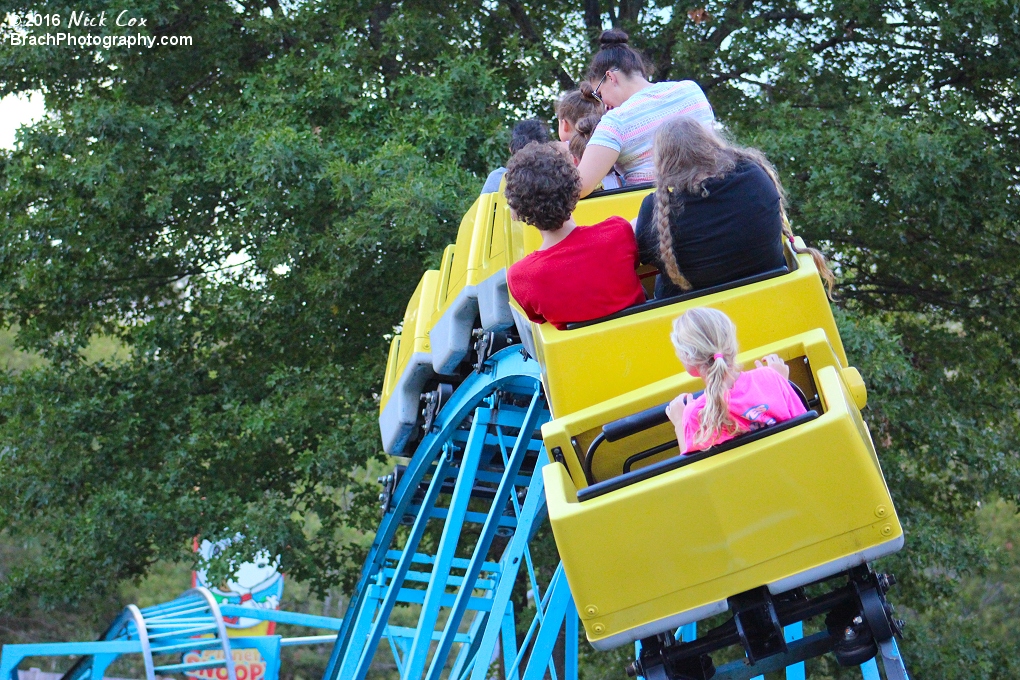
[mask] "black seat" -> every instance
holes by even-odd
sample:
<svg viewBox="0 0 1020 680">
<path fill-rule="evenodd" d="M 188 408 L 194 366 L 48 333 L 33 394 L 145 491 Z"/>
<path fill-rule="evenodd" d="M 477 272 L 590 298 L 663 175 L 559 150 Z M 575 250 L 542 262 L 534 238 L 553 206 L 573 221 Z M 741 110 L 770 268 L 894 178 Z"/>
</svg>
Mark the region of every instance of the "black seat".
<svg viewBox="0 0 1020 680">
<path fill-rule="evenodd" d="M 596 484 L 592 470 L 596 451 L 604 441 L 614 442 L 642 431 L 647 430 L 668 422 L 668 416 L 664 413 L 669 401 L 602 425 L 602 431 L 591 443 L 583 461 L 583 470 L 588 485 Z M 623 470 L 625 474 L 630 472 L 633 464 L 677 446 L 677 442 L 672 440 L 629 456 L 624 463 Z M 795 382 L 787 380 L 807 412 L 812 410 L 804 391 Z M 695 399 L 701 396 L 705 391 L 701 390 L 690 395 Z"/>
</svg>

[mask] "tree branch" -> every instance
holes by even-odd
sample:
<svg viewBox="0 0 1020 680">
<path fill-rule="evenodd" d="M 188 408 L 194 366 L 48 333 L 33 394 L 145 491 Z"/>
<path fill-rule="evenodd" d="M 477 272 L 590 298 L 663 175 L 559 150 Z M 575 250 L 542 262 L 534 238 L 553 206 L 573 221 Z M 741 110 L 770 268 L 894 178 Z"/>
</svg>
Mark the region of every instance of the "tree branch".
<svg viewBox="0 0 1020 680">
<path fill-rule="evenodd" d="M 584 14 L 583 16 L 590 43 L 593 47 L 597 44 L 597 40 L 602 30 L 602 24 L 600 0 L 584 0 Z"/>
<path fill-rule="evenodd" d="M 723 12 L 722 19 L 715 29 L 707 36 L 706 41 L 718 48 L 726 38 L 741 26 L 740 17 L 746 10 L 747 0 L 731 0 L 727 5 Z"/>
<path fill-rule="evenodd" d="M 636 22 L 641 12 L 644 8 L 645 0 L 619 0 L 619 6 L 617 16 L 618 22 L 631 24 Z"/>
<path fill-rule="evenodd" d="M 560 85 L 565 90 L 570 90 L 576 88 L 576 82 L 563 68 L 561 64 L 556 60 L 536 30 L 520 0 L 503 0 L 516 23 L 524 40 L 530 44 L 539 48 L 546 61 L 555 66 L 555 74 Z"/>
<path fill-rule="evenodd" d="M 370 45 L 376 53 L 381 55 L 381 64 L 383 75 L 386 80 L 391 81 L 398 75 L 399 67 L 396 61 L 392 56 L 388 56 L 387 52 L 384 48 L 382 29 L 383 25 L 393 13 L 395 3 L 391 0 L 383 0 L 372 9 L 369 18 L 369 27 L 368 40 Z"/>
<path fill-rule="evenodd" d="M 844 28 L 844 32 L 840 35 L 835 36 L 810 47 L 810 51 L 816 54 L 820 53 L 837 45 L 855 41 L 854 33 L 855 21 L 850 21 Z M 758 66 L 760 64 L 751 64 L 746 66 L 715 77 L 707 81 L 703 85 L 703 89 L 708 89 L 727 81 L 739 78 Z"/>
<path fill-rule="evenodd" d="M 786 11 L 772 11 L 761 14 L 758 18 L 767 21 L 801 20 L 805 21 L 809 21 L 816 18 L 815 14 L 793 10 Z"/>
</svg>

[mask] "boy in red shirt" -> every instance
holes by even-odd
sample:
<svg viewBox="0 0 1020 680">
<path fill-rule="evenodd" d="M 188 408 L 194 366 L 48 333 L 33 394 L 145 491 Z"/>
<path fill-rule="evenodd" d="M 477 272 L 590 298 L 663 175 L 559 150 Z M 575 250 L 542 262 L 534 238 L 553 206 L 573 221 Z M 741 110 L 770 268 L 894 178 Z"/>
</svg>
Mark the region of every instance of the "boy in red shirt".
<svg viewBox="0 0 1020 680">
<path fill-rule="evenodd" d="M 635 270 L 640 261 L 632 225 L 621 217 L 612 217 L 593 226 L 577 226 L 571 215 L 580 197 L 580 178 L 574 165 L 563 152 L 549 144 L 531 143 L 512 157 L 507 166 L 505 195 L 515 218 L 538 228 L 542 235 L 542 244 L 538 249 L 510 267 L 507 277 L 510 292 L 532 321 L 550 323 L 562 330 L 568 323 L 595 319 L 645 301 L 645 295 Z"/>
</svg>

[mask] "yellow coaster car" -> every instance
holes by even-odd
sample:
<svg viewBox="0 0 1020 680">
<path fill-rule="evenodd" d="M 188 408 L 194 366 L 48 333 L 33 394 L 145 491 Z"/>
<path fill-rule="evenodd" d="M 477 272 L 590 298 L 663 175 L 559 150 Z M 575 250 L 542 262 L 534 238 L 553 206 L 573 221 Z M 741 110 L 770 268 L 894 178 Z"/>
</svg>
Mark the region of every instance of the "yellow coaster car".
<svg viewBox="0 0 1020 680">
<path fill-rule="evenodd" d="M 672 427 L 663 414 L 665 403 L 681 392 L 697 390 L 701 382 L 683 373 L 545 424 L 542 437 L 556 461 L 544 468 L 549 516 L 569 583 L 591 644 L 603 650 L 666 631 L 727 610 L 729 597 L 765 585 L 774 596 L 839 573 L 901 548 L 903 535 L 866 426 L 859 413 L 865 395 L 856 370 L 842 368 L 822 330 L 812 330 L 741 354 L 737 360 L 753 368 L 753 360 L 774 351 L 789 363 L 807 368 L 794 374 L 812 410 L 793 420 L 742 436 L 706 451 L 681 457 Z"/>
</svg>

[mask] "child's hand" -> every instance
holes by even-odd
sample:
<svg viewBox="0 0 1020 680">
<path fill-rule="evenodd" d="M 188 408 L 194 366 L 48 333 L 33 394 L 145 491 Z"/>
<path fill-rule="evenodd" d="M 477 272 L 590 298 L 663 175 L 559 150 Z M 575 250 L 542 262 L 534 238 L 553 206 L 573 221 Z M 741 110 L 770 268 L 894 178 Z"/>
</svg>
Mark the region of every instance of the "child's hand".
<svg viewBox="0 0 1020 680">
<path fill-rule="evenodd" d="M 785 379 L 789 380 L 789 368 L 781 358 L 776 354 L 771 354 L 764 357 L 760 360 L 755 360 L 755 366 L 759 368 L 766 366 L 774 370 Z"/>
<path fill-rule="evenodd" d="M 683 411 L 687 402 L 691 397 L 691 393 L 682 393 L 672 400 L 666 407 L 666 414 L 670 421 L 676 426 L 682 426 Z"/>
</svg>

